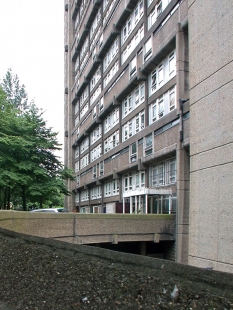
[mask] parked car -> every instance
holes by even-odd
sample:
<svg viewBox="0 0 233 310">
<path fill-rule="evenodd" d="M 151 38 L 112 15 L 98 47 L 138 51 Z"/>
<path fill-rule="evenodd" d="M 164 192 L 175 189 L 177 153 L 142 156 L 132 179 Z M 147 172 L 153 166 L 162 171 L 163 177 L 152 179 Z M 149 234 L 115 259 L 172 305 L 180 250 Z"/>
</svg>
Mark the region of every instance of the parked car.
<svg viewBox="0 0 233 310">
<path fill-rule="evenodd" d="M 51 213 L 56 212 L 54 213 L 62 212 L 66 212 L 66 209 L 64 208 L 49 208 L 45 209 L 36 209 L 29 211 L 32 212 L 49 212 Z"/>
</svg>

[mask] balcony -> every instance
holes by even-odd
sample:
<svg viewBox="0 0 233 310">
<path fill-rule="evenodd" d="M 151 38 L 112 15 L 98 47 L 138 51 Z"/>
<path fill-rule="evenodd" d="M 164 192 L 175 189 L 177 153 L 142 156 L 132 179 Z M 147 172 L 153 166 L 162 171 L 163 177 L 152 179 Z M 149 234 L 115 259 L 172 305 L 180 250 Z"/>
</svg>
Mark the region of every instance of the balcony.
<svg viewBox="0 0 233 310">
<path fill-rule="evenodd" d="M 95 17 L 102 2 L 101 0 L 91 0 L 93 1 L 89 1 L 89 5 L 85 12 L 84 13 L 84 18 L 81 22 L 81 26 L 78 31 L 81 33 L 83 30 L 84 25 L 88 28 L 90 28 Z"/>
<path fill-rule="evenodd" d="M 103 36 L 103 42 L 101 46 L 99 46 L 99 55 L 102 59 L 103 58 L 110 47 L 114 40 L 120 32 L 116 29 L 115 25 L 111 23 L 104 31 Z"/>
<path fill-rule="evenodd" d="M 77 57 L 79 52 L 76 47 L 77 45 L 77 36 L 75 36 L 75 38 L 71 47 L 71 57 L 72 61 L 75 61 Z"/>
<path fill-rule="evenodd" d="M 101 62 L 101 58 L 97 55 L 99 54 L 92 54 L 90 58 L 91 58 L 87 65 L 85 69 L 86 74 L 86 78 L 89 79 L 90 79 L 95 71 L 98 67 Z"/>
<path fill-rule="evenodd" d="M 187 1 L 185 1 L 179 5 L 178 1 L 173 0 L 166 8 L 152 27 L 153 32 L 152 43 L 152 57 L 148 58 L 148 59 L 142 66 L 142 73 L 148 73 L 157 65 L 163 60 L 164 56 L 169 54 L 175 47 L 176 43 L 177 21 L 180 20 L 184 20 L 187 16 L 188 12 L 187 5 Z M 179 6 L 173 14 L 170 17 L 169 15 L 173 8 L 174 9 L 177 4 Z M 164 40 L 164 38 L 165 37 L 168 39 Z"/>
<path fill-rule="evenodd" d="M 73 86 L 71 90 L 71 100 L 72 104 L 75 104 L 76 103 L 78 98 L 77 98 L 76 94 L 79 87 L 79 84 L 78 79 Z"/>
</svg>

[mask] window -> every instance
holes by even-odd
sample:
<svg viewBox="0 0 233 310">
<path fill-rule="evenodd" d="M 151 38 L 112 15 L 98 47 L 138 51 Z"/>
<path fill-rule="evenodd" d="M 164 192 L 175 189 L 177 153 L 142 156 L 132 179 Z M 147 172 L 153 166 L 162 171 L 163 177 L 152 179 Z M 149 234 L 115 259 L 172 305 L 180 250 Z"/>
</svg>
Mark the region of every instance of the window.
<svg viewBox="0 0 233 310">
<path fill-rule="evenodd" d="M 75 72 L 79 67 L 79 58 L 78 56 L 75 62 Z"/>
<path fill-rule="evenodd" d="M 88 165 L 89 163 L 89 154 L 85 155 L 82 159 L 81 157 L 80 163 L 81 165 L 81 169 L 82 169 Z"/>
<path fill-rule="evenodd" d="M 75 113 L 76 115 L 79 111 L 79 102 L 77 102 L 75 106 Z"/>
<path fill-rule="evenodd" d="M 112 183 L 112 191 L 113 195 L 117 195 L 119 192 L 119 180 L 114 180 Z"/>
<path fill-rule="evenodd" d="M 155 7 L 151 12 L 149 16 L 148 17 L 148 30 L 150 29 L 155 22 L 157 18 L 157 15 Z"/>
<path fill-rule="evenodd" d="M 96 179 L 97 177 L 97 165 L 94 165 L 92 169 L 93 175 L 93 179 Z"/>
<path fill-rule="evenodd" d="M 124 118 L 141 104 L 144 102 L 145 98 L 145 83 L 143 82 L 138 86 L 123 100 L 122 105 L 122 109 L 123 113 L 122 117 Z"/>
<path fill-rule="evenodd" d="M 117 124 L 119 123 L 119 108 L 117 107 L 105 118 L 104 123 L 104 132 L 106 133 Z"/>
<path fill-rule="evenodd" d="M 162 4 L 162 0 L 159 0 L 157 3 L 156 7 L 157 13 L 157 17 L 161 14 L 163 9 Z"/>
<path fill-rule="evenodd" d="M 75 158 L 78 158 L 79 156 L 79 147 L 78 145 L 75 149 Z"/>
<path fill-rule="evenodd" d="M 114 195 L 118 195 L 119 193 L 119 180 L 111 180 L 113 181 L 105 182 L 104 189 L 105 197 L 111 196 Z"/>
<path fill-rule="evenodd" d="M 101 28 L 99 27 L 97 31 L 95 33 L 90 42 L 90 50 L 92 53 L 92 61 L 94 61 L 97 53 L 97 46 L 98 42 L 100 44 L 102 34 L 101 36 Z"/>
<path fill-rule="evenodd" d="M 80 152 L 81 154 L 89 148 L 89 138 L 88 137 L 81 143 L 80 148 Z"/>
<path fill-rule="evenodd" d="M 163 96 L 159 98 L 158 101 L 158 109 L 159 111 L 158 112 L 159 118 L 163 116 L 164 114 L 164 105 Z"/>
<path fill-rule="evenodd" d="M 132 163 L 136 161 L 137 159 L 137 142 L 133 142 L 135 143 L 131 144 L 130 149 L 130 160 Z"/>
<path fill-rule="evenodd" d="M 158 163 L 157 165 L 155 165 L 151 166 L 149 170 L 150 172 L 150 186 L 153 187 L 158 187 L 173 184 L 176 182 L 176 162 L 175 158 Z"/>
<path fill-rule="evenodd" d="M 176 181 L 176 160 L 174 159 L 167 161 L 167 166 L 166 183 L 168 184 L 175 183 Z"/>
<path fill-rule="evenodd" d="M 152 38 L 150 37 L 146 42 L 144 45 L 144 62 L 145 62 L 151 57 L 152 53 Z"/>
<path fill-rule="evenodd" d="M 124 49 L 121 55 L 121 64 L 123 64 L 133 51 L 138 45 L 143 38 L 144 36 L 144 26 L 142 23 L 142 25 L 138 31 L 136 33 L 132 39 L 132 40 L 129 41 L 127 45 Z"/>
<path fill-rule="evenodd" d="M 174 85 L 169 91 L 165 93 L 149 106 L 149 125 L 156 121 L 165 115 L 169 113 L 176 108 L 176 98 L 175 100 L 176 95 L 175 92 L 176 88 Z"/>
<path fill-rule="evenodd" d="M 89 200 L 89 195 L 88 190 L 82 190 L 81 193 L 81 201 L 85 201 Z"/>
<path fill-rule="evenodd" d="M 164 84 L 161 83 L 163 83 L 164 73 L 163 63 L 159 65 L 158 72 L 158 83 L 160 87 Z"/>
<path fill-rule="evenodd" d="M 75 126 L 78 125 L 79 121 L 79 115 L 76 115 L 75 120 Z"/>
<path fill-rule="evenodd" d="M 78 172 L 79 170 L 79 161 L 75 162 L 75 172 Z"/>
<path fill-rule="evenodd" d="M 90 97 L 90 105 L 92 105 L 100 94 L 101 92 L 101 83 L 92 94 Z"/>
<path fill-rule="evenodd" d="M 150 134 L 149 135 L 145 137 L 145 156 L 147 156 L 151 154 L 152 154 L 152 149 L 153 145 L 152 140 L 152 133 Z"/>
<path fill-rule="evenodd" d="M 91 141 L 91 145 L 95 143 L 97 140 L 101 138 L 102 134 L 102 126 L 101 124 L 93 130 L 90 135 Z"/>
<path fill-rule="evenodd" d="M 96 30 L 99 23 L 101 19 L 101 13 L 100 9 L 99 9 L 94 19 L 90 28 L 90 38 L 91 40 L 93 36 L 95 31 Z"/>
<path fill-rule="evenodd" d="M 172 52 L 172 53 L 161 62 L 159 66 L 158 66 L 153 70 L 149 76 L 148 82 L 149 88 L 149 97 L 176 75 L 176 58 L 175 51 Z"/>
<path fill-rule="evenodd" d="M 121 44 L 123 45 L 126 40 L 132 31 L 138 23 L 144 14 L 144 2 L 143 0 L 139 0 L 135 8 L 131 14 L 129 18 L 124 25 L 122 29 L 122 40 Z"/>
<path fill-rule="evenodd" d="M 95 86 L 100 79 L 101 77 L 101 70 L 100 65 L 93 75 L 90 82 L 90 91 L 92 91 Z"/>
<path fill-rule="evenodd" d="M 91 200 L 98 199 L 102 197 L 102 193 L 101 186 L 96 186 L 92 188 L 91 191 Z"/>
<path fill-rule="evenodd" d="M 170 90 L 169 91 L 169 108 L 171 112 L 175 107 L 175 87 L 174 87 Z"/>
<path fill-rule="evenodd" d="M 94 148 L 91 152 L 91 162 L 92 162 L 99 158 L 102 154 L 102 148 L 100 143 L 98 146 Z"/>
<path fill-rule="evenodd" d="M 104 4 L 103 10 L 104 12 L 103 19 L 103 23 L 104 25 L 107 20 L 111 12 L 116 1 L 117 0 L 110 0 L 112 1 L 107 0 L 103 0 L 106 1 L 106 4 Z M 105 10 L 106 8 L 108 3 L 110 3 L 110 5 L 105 13 Z"/>
<path fill-rule="evenodd" d="M 151 77 L 151 87 L 153 94 L 155 90 L 156 90 L 157 86 L 157 71 L 156 69 L 152 72 Z"/>
<path fill-rule="evenodd" d="M 76 176 L 76 182 L 77 182 L 76 186 L 79 187 L 80 183 L 80 176 L 78 176 L 80 175 Z"/>
<path fill-rule="evenodd" d="M 173 76 L 175 72 L 176 65 L 175 61 L 175 57 L 174 52 L 169 56 L 169 73 L 170 77 L 171 75 Z"/>
<path fill-rule="evenodd" d="M 87 50 L 88 50 L 89 44 L 89 40 L 88 36 L 87 36 L 82 46 L 80 53 L 80 63 L 82 62 L 85 55 L 89 56 L 88 55 Z"/>
<path fill-rule="evenodd" d="M 104 140 L 104 153 L 106 153 L 115 147 L 119 144 L 119 130 L 118 130 L 115 132 L 110 136 Z"/>
<path fill-rule="evenodd" d="M 104 79 L 104 87 L 106 87 L 106 86 L 110 81 L 118 70 L 119 66 L 119 61 L 117 60 L 111 68 L 106 75 Z"/>
<path fill-rule="evenodd" d="M 105 175 L 104 174 L 104 161 L 103 161 L 99 163 L 99 176 Z"/>
<path fill-rule="evenodd" d="M 75 196 L 75 202 L 78 203 L 79 203 L 79 193 L 76 193 Z"/>
<path fill-rule="evenodd" d="M 88 103 L 86 104 L 85 105 L 81 110 L 80 112 L 80 116 L 81 118 L 84 117 L 84 116 L 88 110 Z"/>
<path fill-rule="evenodd" d="M 88 85 L 81 94 L 80 97 L 80 109 L 84 104 L 85 102 L 88 97 Z"/>
<path fill-rule="evenodd" d="M 103 64 L 103 71 L 105 72 L 108 67 L 116 55 L 117 55 L 118 52 L 119 42 L 117 37 L 116 39 L 107 52 L 103 62 L 104 66 Z"/>
<path fill-rule="evenodd" d="M 144 122 L 144 109 L 143 111 L 139 113 L 133 118 L 123 125 L 122 136 L 122 140 L 125 141 L 135 134 L 143 129 L 145 125 Z"/>
<path fill-rule="evenodd" d="M 135 171 L 128 174 L 123 175 L 122 181 L 122 185 L 123 191 L 124 192 L 130 191 L 143 188 L 145 187 L 145 172 L 143 171 Z"/>
<path fill-rule="evenodd" d="M 136 63 L 137 65 L 137 57 L 135 56 L 131 61 L 129 64 L 129 77 L 131 78 L 136 74 L 137 70 Z"/>
</svg>

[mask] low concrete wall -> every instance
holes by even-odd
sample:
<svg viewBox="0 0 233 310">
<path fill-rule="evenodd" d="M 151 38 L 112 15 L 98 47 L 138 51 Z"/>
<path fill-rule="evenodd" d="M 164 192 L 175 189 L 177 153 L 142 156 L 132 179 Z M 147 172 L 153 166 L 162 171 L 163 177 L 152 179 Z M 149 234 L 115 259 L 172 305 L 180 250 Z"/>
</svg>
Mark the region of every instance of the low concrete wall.
<svg viewBox="0 0 233 310">
<path fill-rule="evenodd" d="M 139 215 L 117 214 L 89 214 L 67 213 L 49 213 L 9 211 L 0 210 L 0 227 L 12 231 L 34 236 L 49 238 L 58 238 L 63 241 L 80 244 L 85 244 L 109 242 L 116 243 L 126 241 L 153 241 L 158 242 L 161 240 L 175 240 L 175 215 Z"/>
</svg>

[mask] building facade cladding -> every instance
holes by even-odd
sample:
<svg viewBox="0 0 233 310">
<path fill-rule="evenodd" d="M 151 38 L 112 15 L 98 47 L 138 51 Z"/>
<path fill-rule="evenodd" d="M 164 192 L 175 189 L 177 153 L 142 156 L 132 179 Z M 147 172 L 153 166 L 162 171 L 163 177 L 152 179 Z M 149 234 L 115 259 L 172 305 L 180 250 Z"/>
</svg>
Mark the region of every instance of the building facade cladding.
<svg viewBox="0 0 233 310">
<path fill-rule="evenodd" d="M 233 159 L 232 155 L 233 138 L 232 134 L 233 126 L 233 114 L 232 109 L 233 87 L 232 73 L 233 63 L 233 39 L 232 35 L 233 21 L 233 2 L 229 0 L 221 2 L 214 0 L 200 1 L 189 1 L 189 14 L 190 36 L 189 48 L 190 52 L 190 96 L 191 102 L 190 147 L 190 174 L 191 184 L 190 207 L 190 229 L 189 264 L 201 267 L 211 267 L 215 270 L 233 273 L 232 223 L 233 219 L 232 206 L 233 196 L 232 192 L 233 176 Z M 218 39 L 215 38 L 218 33 Z"/>
<path fill-rule="evenodd" d="M 65 14 L 65 45 L 69 46 L 65 54 L 65 138 L 65 164 L 75 170 L 77 181 L 68 184 L 75 195 L 66 198 L 66 207 L 71 211 L 98 213 L 112 213 L 169 214 L 176 213 L 177 234 L 176 239 L 177 246 L 176 257 L 177 262 L 187 263 L 188 233 L 189 185 L 189 103 L 179 100 L 189 98 L 188 74 L 188 32 L 187 21 L 188 9 L 187 0 L 116 0 L 112 1 L 76 0 L 67 0 Z"/>
</svg>

